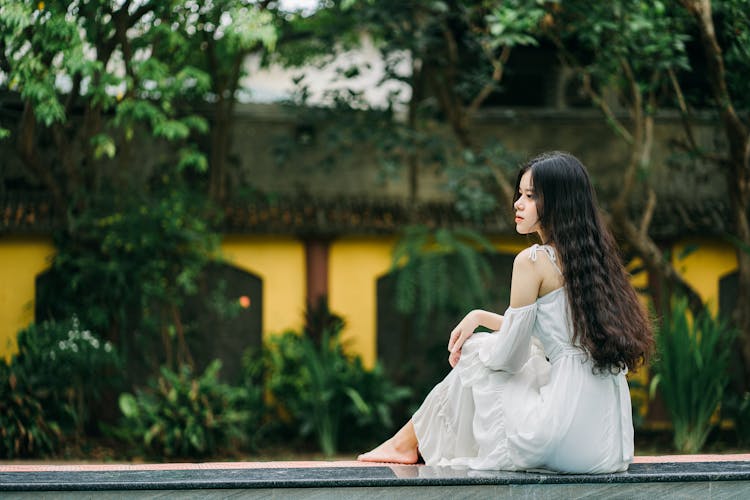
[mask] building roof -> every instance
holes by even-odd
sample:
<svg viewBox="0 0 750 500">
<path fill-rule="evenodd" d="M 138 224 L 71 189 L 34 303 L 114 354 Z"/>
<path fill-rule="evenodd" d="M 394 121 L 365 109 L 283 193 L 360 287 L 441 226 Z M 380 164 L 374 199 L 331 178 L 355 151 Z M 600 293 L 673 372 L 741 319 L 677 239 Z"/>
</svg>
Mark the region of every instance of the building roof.
<svg viewBox="0 0 750 500">
<path fill-rule="evenodd" d="M 226 205 L 223 232 L 235 234 L 283 234 L 299 236 L 322 236 L 331 237 L 347 234 L 394 234 L 409 224 L 422 224 L 432 227 L 469 227 L 488 235 L 514 235 L 510 212 L 497 210 L 475 221 L 465 219 L 449 202 L 421 202 L 411 206 L 401 198 L 374 198 L 370 199 L 346 197 L 326 198 L 312 198 L 276 197 L 248 202 L 234 202 Z M 727 202 L 665 199 L 660 201 L 651 225 L 650 234 L 658 240 L 666 240 L 681 236 L 696 235 L 723 235 L 729 232 L 729 208 Z M 41 194 L 17 193 L 0 197 L 0 234 L 49 234 L 60 222 L 59 214 L 55 214 L 50 198 Z M 634 214 L 640 213 L 639 207 L 633 207 Z"/>
</svg>

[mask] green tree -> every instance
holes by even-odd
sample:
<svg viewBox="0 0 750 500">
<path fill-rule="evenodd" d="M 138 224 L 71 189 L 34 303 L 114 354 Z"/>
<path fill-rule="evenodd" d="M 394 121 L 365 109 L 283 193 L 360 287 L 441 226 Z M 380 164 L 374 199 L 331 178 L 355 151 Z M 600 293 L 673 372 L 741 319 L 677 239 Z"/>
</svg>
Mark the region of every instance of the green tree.
<svg viewBox="0 0 750 500">
<path fill-rule="evenodd" d="M 285 14 L 269 7 L 274 2 L 214 0 L 203 3 L 192 0 L 105 2 L 4 0 L 0 4 L 0 89 L 18 95 L 24 108 L 17 123 L 8 123 L 1 136 L 12 136 L 25 168 L 49 191 L 60 214 L 66 214 L 73 198 L 100 188 L 107 161 L 114 161 L 120 173 L 115 180 L 126 183 L 133 158 L 129 153 L 140 130 L 145 130 L 152 138 L 169 140 L 178 147 L 174 164 L 180 169 L 190 167 L 200 172 L 210 169 L 208 192 L 213 199 L 222 201 L 226 195 L 226 160 L 230 145 L 232 119 L 248 54 L 274 47 L 277 25 Z M 196 146 L 195 134 L 210 133 L 207 153 Z"/>
<path fill-rule="evenodd" d="M 276 8 L 269 9 L 270 1 L 238 0 L 214 0 L 202 2 L 187 0 L 176 5 L 171 15 L 172 29 L 169 35 L 169 43 L 158 45 L 156 53 L 165 60 L 169 60 L 176 71 L 186 67 L 197 67 L 208 77 L 204 95 L 193 96 L 192 105 L 200 112 L 207 114 L 210 124 L 209 141 L 207 151 L 209 175 L 208 192 L 211 199 L 219 203 L 224 202 L 229 194 L 227 163 L 230 150 L 235 107 L 242 91 L 241 81 L 246 74 L 246 62 L 249 55 L 262 56 L 266 50 L 273 49 L 277 38 L 277 23 L 283 21 L 283 13 Z"/>
<path fill-rule="evenodd" d="M 447 173 L 467 215 L 476 217 L 494 207 L 494 199 L 477 187 L 485 180 L 499 187 L 493 194 L 509 207 L 514 188 L 508 180 L 509 152 L 494 142 L 483 143 L 477 139 L 474 117 L 489 96 L 500 89 L 508 60 L 516 47 L 536 44 L 535 34 L 545 13 L 543 0 L 515 0 L 502 3 L 478 0 L 468 2 L 425 0 L 398 2 L 390 0 L 369 0 L 362 2 L 341 1 L 327 2 L 312 15 L 298 19 L 280 38 L 277 57 L 293 67 L 313 63 L 323 66 L 330 62 L 334 53 L 347 49 L 366 38 L 373 40 L 385 62 L 385 73 L 377 85 L 391 87 L 396 83 L 406 85 L 406 92 L 390 92 L 387 103 L 374 105 L 363 98 L 362 92 L 343 85 L 340 91 L 329 94 L 334 113 L 348 113 L 344 134 L 350 138 L 352 128 L 358 126 L 367 131 L 367 140 L 377 148 L 380 161 L 387 172 L 403 167 L 409 184 L 410 202 L 417 203 L 419 196 L 419 174 L 423 169 L 434 167 Z M 341 80 L 359 77 L 363 70 L 354 66 L 341 72 Z M 312 35 L 324 43 L 300 45 L 299 38 Z M 303 79 L 300 104 L 306 104 L 308 95 Z M 446 124 L 451 134 L 447 137 L 439 134 Z M 351 118 L 352 110 L 360 114 L 360 119 Z M 465 171 L 475 174 L 473 180 Z"/>
<path fill-rule="evenodd" d="M 417 199 L 419 171 L 428 163 L 445 164 L 458 202 L 480 214 L 495 207 L 494 198 L 507 205 L 513 193 L 508 177 L 508 154 L 496 145 L 479 144 L 472 119 L 490 96 L 502 91 L 503 75 L 516 47 L 550 41 L 556 46 L 560 62 L 578 77 L 582 90 L 627 148 L 627 155 L 612 161 L 623 166 L 605 213 L 613 230 L 642 261 L 651 274 L 689 297 L 692 310 L 701 310 L 701 298 L 681 276 L 650 235 L 650 227 L 659 199 L 651 178 L 655 167 L 653 157 L 655 119 L 659 109 L 678 109 L 684 116 L 685 138 L 674 143 L 694 161 L 713 162 L 727 179 L 733 242 L 737 243 L 740 281 L 735 321 L 743 332 L 743 355 L 750 375 L 750 310 L 743 306 L 750 301 L 750 230 L 747 211 L 750 206 L 750 143 L 747 119 L 748 99 L 744 86 L 750 71 L 750 4 L 745 0 L 682 0 L 676 4 L 627 0 L 609 2 L 520 0 L 467 2 L 426 0 L 396 2 L 389 0 L 370 0 L 363 2 L 329 2 L 312 17 L 324 20 L 332 12 L 346 12 L 356 30 L 367 32 L 377 42 L 388 70 L 382 81 L 406 82 L 410 91 L 394 98 L 389 105 L 405 110 L 405 120 L 391 119 L 389 132 L 399 140 L 380 143 L 388 162 L 407 170 L 412 201 Z M 716 109 L 727 143 L 726 150 L 713 150 L 697 143 L 692 108 Z M 438 133 L 446 124 L 453 133 L 450 141 Z M 627 112 L 627 116 L 611 106 L 614 100 Z M 333 40 L 352 39 L 350 30 Z M 685 87 L 699 88 L 707 92 L 684 92 Z M 632 207 L 642 207 L 634 216 Z"/>
<path fill-rule="evenodd" d="M 127 188 L 133 172 L 132 157 L 133 139 L 142 130 L 155 139 L 171 141 L 179 150 L 176 169 L 193 168 L 205 170 L 205 159 L 187 140 L 193 132 L 207 132 L 206 119 L 194 114 L 180 112 L 179 100 L 187 94 L 207 92 L 209 79 L 205 72 L 186 64 L 173 72 L 159 47 L 170 42 L 173 28 L 171 18 L 180 1 L 61 1 L 1 0 L 0 5 L 0 90 L 17 94 L 23 107 L 17 123 L 10 123 L 5 133 L 14 140 L 18 154 L 28 172 L 50 193 L 57 213 L 70 224 L 70 216 L 87 208 L 96 194 L 116 183 L 120 189 Z M 113 161 L 115 174 L 110 180 L 104 175 Z"/>
<path fill-rule="evenodd" d="M 582 89 L 620 138 L 627 144 L 630 154 L 623 166 L 619 192 L 610 204 L 608 213 L 611 227 L 642 259 L 650 272 L 687 295 L 694 313 L 702 309 L 701 298 L 682 278 L 649 235 L 649 228 L 659 198 L 650 176 L 653 170 L 654 120 L 658 111 L 665 108 L 680 109 L 685 137 L 675 142 L 678 149 L 688 153 L 691 158 L 714 164 L 725 178 L 730 202 L 731 240 L 736 243 L 739 268 L 738 298 L 734 318 L 743 335 L 743 354 L 747 378 L 750 379 L 750 314 L 746 306 L 750 297 L 750 226 L 748 218 L 750 203 L 750 134 L 746 117 L 741 110 L 750 109 L 743 82 L 750 76 L 750 2 L 743 0 L 710 1 L 706 0 L 686 0 L 670 8 L 665 3 L 622 0 L 605 4 L 567 0 L 551 11 L 546 33 L 555 43 L 564 63 L 575 71 L 582 83 Z M 696 108 L 715 108 L 728 145 L 724 151 L 707 148 L 698 141 L 692 111 Z M 603 95 L 604 90 L 613 93 L 628 112 L 627 118 L 616 115 Z M 638 219 L 632 218 L 629 208 L 635 203 L 644 207 Z M 708 90 L 708 96 L 683 91 L 686 85 Z M 687 45 L 697 41 L 697 53 L 688 53 Z M 646 193 L 645 199 L 639 199 L 639 193 Z"/>
<path fill-rule="evenodd" d="M 54 236 L 58 251 L 52 266 L 55 285 L 40 291 L 49 314 L 64 317 L 77 313 L 121 346 L 130 361 L 178 364 L 191 361 L 180 312 L 184 296 L 195 293 L 200 272 L 209 260 L 216 257 L 217 241 L 206 201 L 184 182 L 185 174 L 211 172 L 210 192 L 220 199 L 233 109 L 244 59 L 250 51 L 272 45 L 276 34 L 271 14 L 263 11 L 270 2 L 186 1 L 46 1 L 0 0 L 0 91 L 15 97 L 22 107 L 16 122 L 5 122 L 4 134 L 14 141 L 18 156 L 32 178 L 49 194 L 63 223 Z M 198 139 L 211 128 L 208 158 Z M 144 146 L 156 153 L 142 164 Z"/>
<path fill-rule="evenodd" d="M 690 119 L 684 119 L 688 150 L 707 160 L 715 162 L 724 174 L 729 192 L 732 239 L 736 242 L 739 275 L 738 292 L 733 318 L 741 333 L 746 383 L 750 383 L 750 310 L 747 306 L 750 301 L 750 123 L 749 114 L 750 104 L 746 89 L 747 79 L 750 75 L 750 1 L 746 0 L 681 0 L 681 4 L 689 14 L 699 34 L 698 38 L 703 51 L 707 70 L 703 75 L 710 89 L 711 105 L 719 113 L 721 127 L 728 143 L 728 151 L 714 152 L 698 147 L 694 140 L 690 127 Z M 689 109 L 681 99 L 680 107 L 684 115 L 689 118 Z M 674 88 L 679 97 L 679 83 Z"/>
</svg>

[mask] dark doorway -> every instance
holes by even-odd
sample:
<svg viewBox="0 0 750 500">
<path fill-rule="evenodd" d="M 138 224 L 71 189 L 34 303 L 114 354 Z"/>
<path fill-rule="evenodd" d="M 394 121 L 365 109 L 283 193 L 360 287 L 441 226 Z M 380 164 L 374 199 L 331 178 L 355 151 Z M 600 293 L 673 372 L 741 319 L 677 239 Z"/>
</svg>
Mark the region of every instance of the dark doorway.
<svg viewBox="0 0 750 500">
<path fill-rule="evenodd" d="M 377 280 L 377 346 L 378 358 L 388 375 L 399 384 L 408 386 L 414 391 L 410 408 L 404 410 L 410 413 L 423 399 L 429 390 L 449 372 L 447 344 L 450 332 L 468 311 L 464 310 L 451 310 L 435 311 L 431 318 L 430 326 L 426 330 L 416 328 L 416 320 L 398 312 L 394 299 L 398 271 L 392 271 Z M 490 284 L 491 310 L 502 314 L 509 304 L 510 281 L 514 255 L 495 254 L 488 256 L 494 278 Z M 481 308 L 483 303 L 475 306 Z"/>
<path fill-rule="evenodd" d="M 260 348 L 262 337 L 262 311 L 263 299 L 261 278 L 246 271 L 225 263 L 211 263 L 204 271 L 200 281 L 200 288 L 197 294 L 187 298 L 183 310 L 187 341 L 198 371 L 202 372 L 213 359 L 222 360 L 221 378 L 234 383 L 240 378 L 242 366 L 242 355 L 248 347 Z"/>
</svg>

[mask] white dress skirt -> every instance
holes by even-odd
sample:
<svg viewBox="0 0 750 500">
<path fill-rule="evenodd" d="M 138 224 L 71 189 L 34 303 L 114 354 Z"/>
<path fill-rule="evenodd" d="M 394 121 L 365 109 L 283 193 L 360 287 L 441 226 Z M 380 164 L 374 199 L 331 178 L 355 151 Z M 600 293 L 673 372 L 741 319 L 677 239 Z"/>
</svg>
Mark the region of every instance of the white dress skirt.
<svg viewBox="0 0 750 500">
<path fill-rule="evenodd" d="M 571 344 L 572 328 L 564 289 L 560 288 L 523 307 L 506 309 L 501 330 L 491 333 L 476 333 L 465 342 L 459 363 L 429 394 L 412 419 L 420 452 L 427 465 L 442 465 L 492 470 L 543 470 L 567 473 L 608 473 L 626 470 L 633 457 L 633 431 L 630 396 L 625 373 L 594 374 L 591 358 L 581 349 Z M 529 258 L 537 260 L 537 250 L 543 250 L 554 264 L 555 256 L 552 247 L 533 245 Z"/>
</svg>

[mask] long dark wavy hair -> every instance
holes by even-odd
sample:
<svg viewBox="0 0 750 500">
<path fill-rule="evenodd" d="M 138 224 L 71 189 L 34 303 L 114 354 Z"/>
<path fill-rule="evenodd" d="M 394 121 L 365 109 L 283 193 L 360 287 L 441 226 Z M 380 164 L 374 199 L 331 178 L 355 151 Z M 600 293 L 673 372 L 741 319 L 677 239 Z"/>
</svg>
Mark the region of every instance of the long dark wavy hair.
<svg viewBox="0 0 750 500">
<path fill-rule="evenodd" d="M 593 359 L 595 371 L 616 371 L 626 368 L 634 371 L 641 362 L 645 363 L 653 350 L 653 333 L 649 318 L 639 300 L 621 261 L 615 240 L 603 222 L 597 206 L 596 197 L 585 167 L 578 159 L 567 153 L 549 152 L 532 159 L 521 168 L 516 185 L 516 201 L 522 175 L 530 169 L 540 224 L 547 244 L 555 246 L 560 259 L 574 332 L 573 343 L 584 348 Z"/>
</svg>

